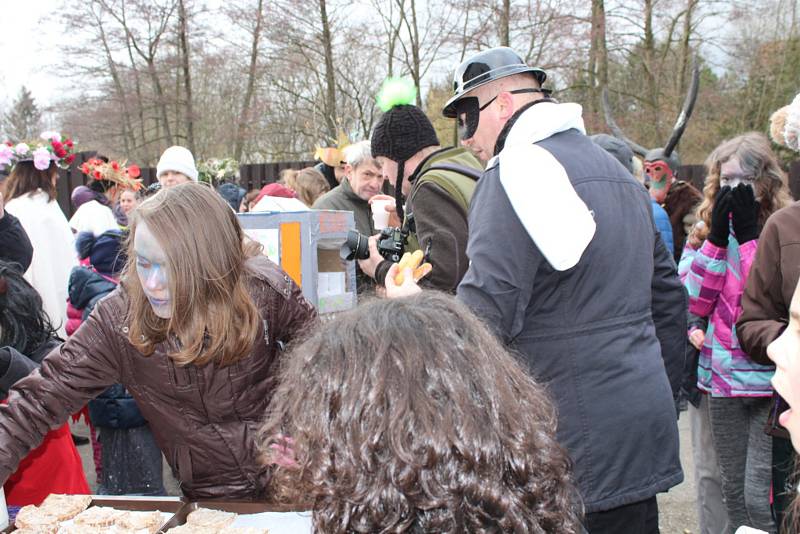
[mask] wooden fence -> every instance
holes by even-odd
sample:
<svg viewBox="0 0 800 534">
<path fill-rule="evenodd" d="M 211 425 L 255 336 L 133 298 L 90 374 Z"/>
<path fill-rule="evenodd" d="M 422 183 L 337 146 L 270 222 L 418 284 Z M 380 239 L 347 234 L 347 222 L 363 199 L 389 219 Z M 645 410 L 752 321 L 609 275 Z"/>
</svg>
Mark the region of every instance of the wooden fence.
<svg viewBox="0 0 800 534">
<path fill-rule="evenodd" d="M 301 169 L 316 164 L 312 161 L 299 161 L 262 164 L 249 164 L 240 166 L 240 184 L 245 190 L 258 189 L 279 179 L 280 172 L 285 169 Z M 57 184 L 58 200 L 60 206 L 69 219 L 75 211 L 70 201 L 70 195 L 73 189 L 79 185 L 83 185 L 88 181 L 79 168 L 85 160 L 95 156 L 94 152 L 84 152 L 79 154 L 72 166 L 68 169 L 59 171 L 60 177 Z M 679 174 L 680 178 L 691 183 L 701 191 L 706 173 L 703 165 L 686 165 L 681 167 Z M 791 163 L 789 167 L 789 186 L 794 199 L 800 199 L 800 159 Z M 156 181 L 156 168 L 141 168 L 142 176 L 145 185 L 149 185 Z"/>
<path fill-rule="evenodd" d="M 246 190 L 259 189 L 265 185 L 276 182 L 280 176 L 280 172 L 286 169 L 300 169 L 314 165 L 318 162 L 310 161 L 297 161 L 262 164 L 249 164 L 240 166 L 240 186 Z M 57 198 L 60 206 L 69 219 L 76 211 L 70 200 L 71 193 L 77 186 L 86 184 L 89 180 L 80 170 L 80 165 L 87 160 L 95 156 L 95 152 L 83 152 L 78 154 L 74 163 L 69 169 L 59 171 L 59 179 L 57 183 Z M 141 168 L 141 177 L 145 186 L 149 185 L 157 181 L 156 168 Z"/>
</svg>

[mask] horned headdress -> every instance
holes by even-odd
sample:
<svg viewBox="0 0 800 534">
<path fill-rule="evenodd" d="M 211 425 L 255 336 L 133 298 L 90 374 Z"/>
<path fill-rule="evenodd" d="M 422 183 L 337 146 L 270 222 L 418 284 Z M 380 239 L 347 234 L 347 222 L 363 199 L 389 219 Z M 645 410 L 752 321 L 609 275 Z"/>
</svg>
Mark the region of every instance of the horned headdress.
<svg viewBox="0 0 800 534">
<path fill-rule="evenodd" d="M 605 119 L 609 128 L 614 136 L 626 142 L 635 154 L 639 155 L 647 162 L 663 161 L 674 173 L 680 165 L 680 159 L 675 149 L 686 128 L 688 121 L 691 116 L 697 98 L 699 83 L 699 68 L 695 58 L 692 68 L 692 76 L 682 109 L 677 119 L 667 144 L 662 148 L 647 149 L 628 138 L 617 124 L 611 114 L 607 89 L 603 88 L 602 99 Z"/>
</svg>

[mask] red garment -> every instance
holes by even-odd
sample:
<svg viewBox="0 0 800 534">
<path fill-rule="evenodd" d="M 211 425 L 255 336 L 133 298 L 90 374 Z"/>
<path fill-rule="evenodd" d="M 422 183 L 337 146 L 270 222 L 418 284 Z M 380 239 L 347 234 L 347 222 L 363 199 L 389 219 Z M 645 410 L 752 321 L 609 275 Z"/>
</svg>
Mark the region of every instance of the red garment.
<svg viewBox="0 0 800 534">
<path fill-rule="evenodd" d="M 38 505 L 51 493 L 68 494 L 91 494 L 83 470 L 82 461 L 72 440 L 70 427 L 66 424 L 58 429 L 48 433 L 40 446 L 28 454 L 19 465 L 16 472 L 9 477 L 4 486 L 7 505 L 22 506 L 31 504 Z"/>
<path fill-rule="evenodd" d="M 269 196 L 287 198 L 297 198 L 296 192 L 282 185 L 282 184 L 273 183 L 265 186 L 261 189 L 259 194 L 253 204 L 256 205 L 265 196 Z"/>
<path fill-rule="evenodd" d="M 77 329 L 81 325 L 82 321 L 82 314 L 81 310 L 76 309 L 68 299 L 67 301 L 67 322 L 65 327 L 67 336 L 71 336 Z"/>
</svg>

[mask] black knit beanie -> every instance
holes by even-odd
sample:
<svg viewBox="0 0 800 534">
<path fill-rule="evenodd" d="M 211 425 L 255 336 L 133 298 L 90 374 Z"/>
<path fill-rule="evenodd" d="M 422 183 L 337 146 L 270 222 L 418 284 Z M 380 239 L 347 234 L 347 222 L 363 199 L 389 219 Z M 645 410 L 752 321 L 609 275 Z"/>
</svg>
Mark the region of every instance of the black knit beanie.
<svg viewBox="0 0 800 534">
<path fill-rule="evenodd" d="M 402 221 L 403 215 L 402 200 L 402 183 L 403 169 L 407 160 L 421 150 L 427 147 L 440 145 L 432 124 L 421 109 L 413 105 L 404 104 L 393 107 L 382 116 L 374 128 L 371 138 L 371 152 L 373 158 L 385 157 L 398 163 L 398 173 L 395 185 L 396 195 L 397 212 Z"/>
</svg>

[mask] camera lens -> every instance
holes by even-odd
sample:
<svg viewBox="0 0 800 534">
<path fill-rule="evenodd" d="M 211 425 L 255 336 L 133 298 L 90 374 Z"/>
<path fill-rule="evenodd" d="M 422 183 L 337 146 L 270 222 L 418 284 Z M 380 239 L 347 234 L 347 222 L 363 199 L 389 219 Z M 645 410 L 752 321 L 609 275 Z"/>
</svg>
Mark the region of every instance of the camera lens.
<svg viewBox="0 0 800 534">
<path fill-rule="evenodd" d="M 356 259 L 366 259 L 369 257 L 368 236 L 361 234 L 355 230 L 348 231 L 347 239 L 340 249 L 340 255 L 343 260 L 350 261 Z"/>
</svg>

